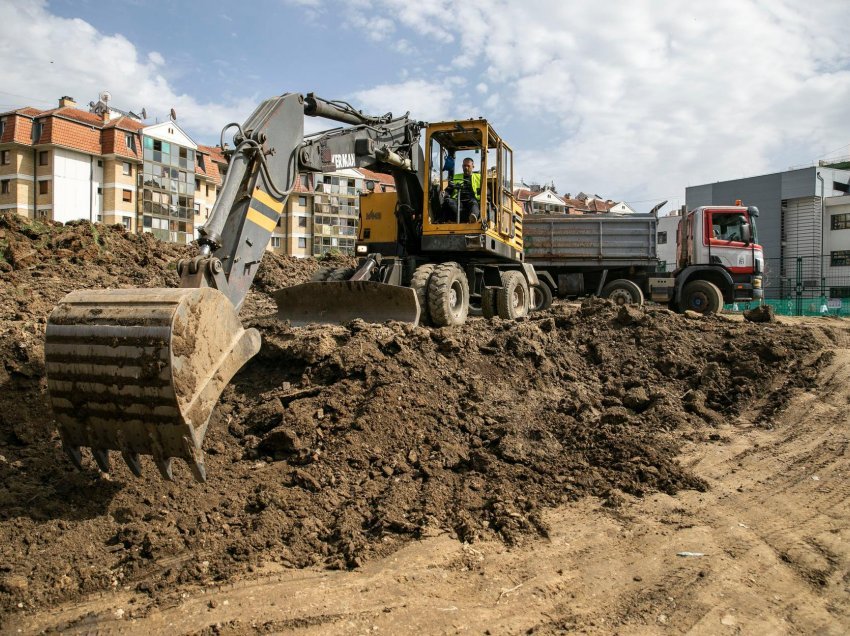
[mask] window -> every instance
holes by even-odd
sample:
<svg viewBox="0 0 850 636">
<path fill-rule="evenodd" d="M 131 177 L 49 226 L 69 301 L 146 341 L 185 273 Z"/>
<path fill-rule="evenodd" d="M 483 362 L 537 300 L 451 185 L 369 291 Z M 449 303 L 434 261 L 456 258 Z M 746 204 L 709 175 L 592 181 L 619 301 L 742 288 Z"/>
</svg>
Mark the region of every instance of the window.
<svg viewBox="0 0 850 636">
<path fill-rule="evenodd" d="M 274 248 L 280 248 L 280 237 L 272 237 L 271 240 L 271 247 Z"/>
<path fill-rule="evenodd" d="M 195 216 L 200 216 L 201 208 L 201 206 L 199 202 L 195 202 L 197 203 L 194 203 L 194 210 Z"/>
<path fill-rule="evenodd" d="M 40 209 L 36 211 L 36 219 L 41 220 L 49 220 L 51 217 L 51 210 L 47 209 Z"/>
<path fill-rule="evenodd" d="M 103 162 L 102 160 L 98 160 L 97 164 L 99 168 L 100 167 L 103 167 Z"/>
<path fill-rule="evenodd" d="M 2 182 L 0 182 L 0 193 L 5 194 L 9 194 L 10 192 L 10 180 L 2 180 Z"/>
<path fill-rule="evenodd" d="M 850 287 L 830 287 L 829 294 L 830 298 L 850 298 Z"/>
<path fill-rule="evenodd" d="M 208 197 L 210 193 L 210 188 L 208 184 L 205 187 L 206 196 Z"/>
<path fill-rule="evenodd" d="M 667 233 L 666 231 L 662 231 L 657 233 L 657 244 L 666 244 L 667 242 Z"/>
<path fill-rule="evenodd" d="M 102 187 L 98 187 L 97 189 L 97 193 L 101 195 L 103 194 L 103 189 Z"/>
<path fill-rule="evenodd" d="M 123 174 L 128 176 L 132 176 L 132 165 L 128 162 L 123 162 Z"/>
<path fill-rule="evenodd" d="M 835 214 L 831 216 L 831 230 L 837 230 L 850 229 L 850 214 Z"/>
<path fill-rule="evenodd" d="M 48 194 L 49 190 L 49 181 L 47 180 L 41 180 L 43 181 L 39 181 L 39 194 Z"/>
<path fill-rule="evenodd" d="M 830 254 L 830 262 L 831 266 L 845 266 L 850 265 L 850 250 L 844 250 L 840 251 L 832 251 Z"/>
<path fill-rule="evenodd" d="M 132 192 L 133 191 L 124 189 L 122 192 L 122 200 L 125 202 L 132 202 Z"/>
<path fill-rule="evenodd" d="M 1 138 L 5 131 L 6 122 L 6 118 L 0 118 L 0 136 Z"/>
<path fill-rule="evenodd" d="M 738 213 L 712 213 L 711 219 L 713 236 L 714 240 L 729 241 L 743 241 L 743 226 L 746 225 L 746 218 L 744 214 Z"/>
<path fill-rule="evenodd" d="M 201 187 L 199 178 L 195 178 L 195 191 L 198 192 L 200 191 Z"/>
<path fill-rule="evenodd" d="M 306 243 L 306 238 L 304 237 L 299 237 L 298 240 L 298 247 L 301 248 L 306 248 L 307 244 Z"/>
<path fill-rule="evenodd" d="M 43 126 L 42 122 L 34 122 L 32 129 L 32 139 L 35 143 L 41 136 Z"/>
<path fill-rule="evenodd" d="M 850 193 L 850 183 L 842 183 L 833 181 L 833 190 L 842 192 L 846 193 Z"/>
<path fill-rule="evenodd" d="M 10 162 L 10 155 L 8 150 L 3 150 L 1 151 L 0 152 L 0 165 L 8 165 Z"/>
<path fill-rule="evenodd" d="M 306 207 L 307 203 L 307 199 L 303 196 L 299 196 L 298 201 L 298 205 L 302 207 Z"/>
<path fill-rule="evenodd" d="M 132 229 L 132 218 L 127 216 L 123 216 L 122 219 L 122 223 L 123 225 L 126 230 L 131 231 Z"/>
<path fill-rule="evenodd" d="M 298 226 L 301 227 L 306 228 L 307 226 L 307 218 L 305 217 L 298 217 Z"/>
<path fill-rule="evenodd" d="M 46 151 L 40 151 L 39 154 L 38 160 L 39 166 L 47 166 L 48 164 L 48 152 Z"/>
<path fill-rule="evenodd" d="M 134 135 L 129 133 L 125 133 L 125 144 L 127 148 L 131 150 L 135 153 L 136 151 L 135 139 Z"/>
</svg>

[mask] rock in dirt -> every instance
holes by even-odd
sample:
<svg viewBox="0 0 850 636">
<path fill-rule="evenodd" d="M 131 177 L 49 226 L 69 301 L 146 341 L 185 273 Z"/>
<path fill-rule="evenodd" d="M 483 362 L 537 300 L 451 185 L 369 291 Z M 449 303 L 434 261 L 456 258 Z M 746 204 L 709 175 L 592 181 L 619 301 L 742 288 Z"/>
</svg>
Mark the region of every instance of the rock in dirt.
<svg viewBox="0 0 850 636">
<path fill-rule="evenodd" d="M 757 323 L 772 323 L 776 322 L 775 312 L 773 307 L 769 305 L 762 305 L 758 307 L 744 311 L 743 316 L 746 321 Z"/>
</svg>

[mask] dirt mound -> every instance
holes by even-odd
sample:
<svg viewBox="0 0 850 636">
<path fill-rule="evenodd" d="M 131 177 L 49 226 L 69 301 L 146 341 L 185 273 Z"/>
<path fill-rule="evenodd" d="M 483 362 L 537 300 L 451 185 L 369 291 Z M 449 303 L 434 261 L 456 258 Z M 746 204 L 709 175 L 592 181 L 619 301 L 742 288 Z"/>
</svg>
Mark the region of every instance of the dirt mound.
<svg viewBox="0 0 850 636">
<path fill-rule="evenodd" d="M 184 465 L 176 466 L 177 484 L 162 483 L 151 461 L 144 459 L 146 479 L 134 479 L 122 465 L 106 480 L 93 467 L 83 474 L 73 470 L 59 449 L 44 391 L 43 323 L 52 305 L 69 289 L 90 286 L 172 284 L 176 276 L 168 264 L 182 249 L 100 225 L 38 226 L 1 216 L 6 267 L 0 282 L 3 299 L 15 298 L 15 307 L 0 319 L 0 604 L 0 612 L 22 611 L 94 591 L 129 588 L 167 597 L 180 585 L 226 580 L 265 563 L 354 567 L 411 539 L 446 530 L 469 542 L 483 534 L 497 534 L 510 543 L 547 533 L 540 509 L 593 494 L 615 506 L 622 495 L 705 487 L 674 459 L 682 443 L 712 437 L 715 424 L 759 400 L 786 399 L 791 384 L 805 386 L 816 374 L 820 346 L 804 329 L 681 317 L 662 309 L 616 308 L 604 300 L 577 307 L 559 306 L 519 323 L 473 319 L 463 328 L 427 329 L 395 324 L 376 326 L 356 321 L 344 327 L 293 329 L 258 315 L 272 304 L 265 293 L 307 278 L 319 264 L 311 260 L 265 258 L 252 299 L 242 314 L 264 334 L 263 350 L 234 380 L 215 411 L 206 443 L 209 483 L 196 485 Z M 71 240 L 70 254 L 57 259 L 52 248 L 62 236 Z"/>
</svg>

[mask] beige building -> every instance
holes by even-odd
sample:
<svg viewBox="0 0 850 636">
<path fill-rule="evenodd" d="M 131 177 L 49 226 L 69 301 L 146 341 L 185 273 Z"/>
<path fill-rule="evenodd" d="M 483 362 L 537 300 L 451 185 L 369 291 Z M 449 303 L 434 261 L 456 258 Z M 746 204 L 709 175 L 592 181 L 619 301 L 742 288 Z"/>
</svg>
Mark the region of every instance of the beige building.
<svg viewBox="0 0 850 636">
<path fill-rule="evenodd" d="M 28 107 L 0 114 L 0 210 L 13 210 L 24 216 L 65 222 L 78 219 L 124 225 L 130 232 L 147 231 L 169 241 L 190 242 L 204 208 L 211 206 L 221 182 L 217 164 L 173 120 L 146 126 L 138 115 L 117 110 L 103 101 L 91 103 L 88 111 L 79 109 L 73 99 L 67 96 L 60 99 L 57 109 L 42 111 Z M 195 194 L 203 193 L 196 206 Z"/>
</svg>

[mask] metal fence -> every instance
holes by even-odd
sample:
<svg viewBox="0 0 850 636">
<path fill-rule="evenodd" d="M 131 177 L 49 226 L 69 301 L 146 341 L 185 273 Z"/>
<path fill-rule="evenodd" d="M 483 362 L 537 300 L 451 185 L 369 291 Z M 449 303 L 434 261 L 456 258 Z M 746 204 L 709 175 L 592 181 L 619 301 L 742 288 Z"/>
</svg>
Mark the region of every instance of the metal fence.
<svg viewBox="0 0 850 636">
<path fill-rule="evenodd" d="M 776 313 L 780 315 L 812 316 L 817 315 L 850 316 L 850 253 L 846 257 L 842 251 L 831 254 L 781 258 L 765 259 L 764 288 L 764 303 L 773 306 Z M 725 305 L 727 311 L 742 311 L 760 304 L 759 302 Z"/>
</svg>

